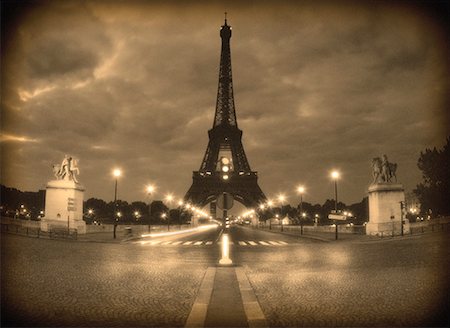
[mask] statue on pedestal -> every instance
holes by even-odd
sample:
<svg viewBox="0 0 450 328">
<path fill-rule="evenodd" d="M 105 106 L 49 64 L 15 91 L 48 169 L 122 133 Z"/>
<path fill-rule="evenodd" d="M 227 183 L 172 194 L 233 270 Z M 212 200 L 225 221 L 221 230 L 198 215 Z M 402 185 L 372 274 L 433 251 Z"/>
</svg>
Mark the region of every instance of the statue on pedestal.
<svg viewBox="0 0 450 328">
<path fill-rule="evenodd" d="M 381 183 L 392 183 L 394 178 L 397 183 L 396 171 L 397 167 L 397 163 L 392 163 L 388 161 L 387 155 L 383 155 L 381 159 L 380 157 L 373 158 L 372 163 L 372 170 L 373 180 L 372 184 Z"/>
<path fill-rule="evenodd" d="M 78 175 L 79 173 L 79 169 L 77 166 L 77 160 L 69 155 L 65 155 L 63 160 L 61 164 L 54 164 L 53 166 L 53 170 L 55 178 L 58 180 L 74 181 L 75 183 L 79 183 L 77 179 L 76 174 Z"/>
</svg>

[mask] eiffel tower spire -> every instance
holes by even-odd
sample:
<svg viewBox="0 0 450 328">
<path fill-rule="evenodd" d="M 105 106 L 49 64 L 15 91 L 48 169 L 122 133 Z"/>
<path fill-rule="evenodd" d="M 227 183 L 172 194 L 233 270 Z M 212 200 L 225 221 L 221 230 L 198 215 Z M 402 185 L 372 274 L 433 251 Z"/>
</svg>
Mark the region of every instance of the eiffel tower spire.
<svg viewBox="0 0 450 328">
<path fill-rule="evenodd" d="M 257 172 L 251 170 L 242 143 L 242 131 L 238 128 L 237 124 L 233 92 L 231 65 L 230 41 L 232 32 L 231 27 L 227 23 L 226 12 L 225 15 L 225 23 L 221 26 L 220 35 L 222 42 L 220 61 L 219 80 L 214 122 L 212 129 L 208 130 L 209 142 L 199 171 L 193 171 L 193 183 L 185 196 L 184 200 L 203 206 L 224 192 L 231 194 L 236 200 L 249 207 L 256 206 L 267 199 L 257 183 Z M 230 167 L 225 179 L 220 170 L 220 164 L 223 157 L 229 161 Z"/>
<path fill-rule="evenodd" d="M 220 61 L 219 79 L 215 117 L 213 127 L 223 124 L 228 124 L 237 127 L 233 90 L 232 77 L 231 60 L 230 41 L 232 33 L 231 26 L 227 25 L 226 12 L 225 15 L 225 21 L 220 30 L 220 36 L 222 40 L 221 54 Z"/>
</svg>

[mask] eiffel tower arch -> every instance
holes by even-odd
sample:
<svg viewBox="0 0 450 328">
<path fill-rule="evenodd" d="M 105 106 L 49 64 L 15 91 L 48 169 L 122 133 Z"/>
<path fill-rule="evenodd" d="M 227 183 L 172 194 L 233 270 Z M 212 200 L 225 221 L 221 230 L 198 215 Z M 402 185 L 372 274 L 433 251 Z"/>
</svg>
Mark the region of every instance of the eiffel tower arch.
<svg viewBox="0 0 450 328">
<path fill-rule="evenodd" d="M 213 127 L 208 132 L 209 142 L 199 170 L 193 172 L 193 183 L 183 199 L 188 202 L 202 207 L 215 199 L 224 192 L 231 194 L 233 198 L 247 207 L 255 207 L 267 200 L 257 182 L 258 176 L 256 171 L 252 171 L 248 162 L 242 143 L 242 130 L 238 129 L 233 93 L 231 62 L 230 41 L 232 31 L 225 17 L 225 22 L 220 31 L 220 36 L 222 41 L 217 99 Z M 225 173 L 221 161 L 227 161 L 227 167 Z"/>
</svg>

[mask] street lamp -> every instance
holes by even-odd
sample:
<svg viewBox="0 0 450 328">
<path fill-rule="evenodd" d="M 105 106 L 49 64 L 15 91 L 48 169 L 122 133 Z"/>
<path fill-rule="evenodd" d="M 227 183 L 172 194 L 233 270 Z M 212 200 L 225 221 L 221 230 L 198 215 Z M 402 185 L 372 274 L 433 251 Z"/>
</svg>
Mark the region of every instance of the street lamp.
<svg viewBox="0 0 450 328">
<path fill-rule="evenodd" d="M 148 222 L 149 222 L 148 228 L 148 232 L 151 233 L 151 201 L 153 192 L 155 191 L 155 187 L 152 185 L 147 185 L 146 190 L 149 200 L 148 210 L 149 218 Z"/>
<path fill-rule="evenodd" d="M 171 194 L 167 194 L 165 198 L 169 206 L 169 210 L 168 214 L 169 213 L 167 217 L 167 229 L 169 232 L 170 228 L 170 205 L 174 198 L 175 197 Z"/>
<path fill-rule="evenodd" d="M 337 215 L 338 208 L 338 204 L 337 185 L 337 181 L 340 177 L 340 173 L 338 171 L 334 170 L 331 173 L 331 177 L 334 181 L 335 193 L 335 212 Z"/>
<path fill-rule="evenodd" d="M 300 195 L 300 208 L 299 213 L 302 213 L 303 211 L 303 194 L 305 191 L 305 190 L 304 186 L 300 185 L 302 186 L 298 186 L 297 190 Z M 303 222 L 301 217 L 299 216 L 300 217 L 301 229 L 301 234 L 303 234 Z"/>
<path fill-rule="evenodd" d="M 272 219 L 273 211 L 272 213 L 271 209 L 273 205 L 273 201 L 272 200 L 268 200 L 267 202 L 267 206 L 270 211 L 269 213 L 270 217 L 269 222 L 269 230 L 273 229 L 272 228 Z"/>
<path fill-rule="evenodd" d="M 113 170 L 113 175 L 115 179 L 114 199 L 114 212 L 116 212 L 117 208 L 117 197 L 118 179 L 122 173 L 120 169 L 117 168 Z M 118 223 L 118 218 L 114 218 L 113 237 L 115 240 L 116 238 L 116 231 Z M 119 211 L 118 214 L 120 213 Z"/>
<path fill-rule="evenodd" d="M 283 233 L 283 218 L 284 220 L 283 211 L 283 204 L 285 200 L 285 196 L 282 194 L 281 193 L 278 197 L 278 199 L 281 205 L 281 230 Z"/>
<path fill-rule="evenodd" d="M 335 197 L 335 214 L 339 213 L 338 212 L 338 207 L 337 182 L 340 176 L 340 174 L 337 170 L 333 170 L 331 173 L 331 177 L 334 181 Z M 338 237 L 338 229 L 337 220 L 335 220 L 335 238 L 337 241 Z"/>
</svg>

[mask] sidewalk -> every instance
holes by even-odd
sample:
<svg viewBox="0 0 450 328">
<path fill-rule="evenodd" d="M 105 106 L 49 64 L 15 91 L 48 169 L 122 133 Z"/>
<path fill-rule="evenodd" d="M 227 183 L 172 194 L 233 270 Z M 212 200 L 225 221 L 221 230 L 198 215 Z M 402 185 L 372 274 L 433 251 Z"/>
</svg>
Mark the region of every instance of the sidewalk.
<svg viewBox="0 0 450 328">
<path fill-rule="evenodd" d="M 116 232 L 116 239 L 113 238 L 113 232 L 95 232 L 97 233 L 79 234 L 78 233 L 77 240 L 77 241 L 84 242 L 110 243 L 121 243 L 122 241 L 127 239 L 127 238 L 123 232 Z"/>
<path fill-rule="evenodd" d="M 337 242 L 341 241 L 358 243 L 382 241 L 397 239 L 401 239 L 408 238 L 412 236 L 417 236 L 420 234 L 413 235 L 395 236 L 394 237 L 390 236 L 383 237 L 377 236 L 372 236 L 364 234 L 338 233 L 338 240 L 335 239 L 335 232 L 305 232 L 300 235 L 300 231 L 296 232 L 288 231 L 281 231 L 277 228 L 267 229 L 269 228 L 252 228 L 259 230 L 268 232 L 293 236 L 300 238 L 308 238 L 318 240 L 325 242 Z"/>
</svg>

